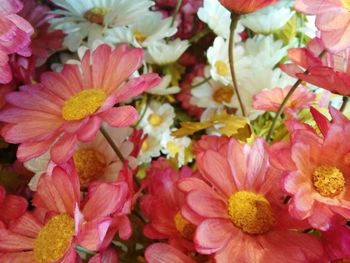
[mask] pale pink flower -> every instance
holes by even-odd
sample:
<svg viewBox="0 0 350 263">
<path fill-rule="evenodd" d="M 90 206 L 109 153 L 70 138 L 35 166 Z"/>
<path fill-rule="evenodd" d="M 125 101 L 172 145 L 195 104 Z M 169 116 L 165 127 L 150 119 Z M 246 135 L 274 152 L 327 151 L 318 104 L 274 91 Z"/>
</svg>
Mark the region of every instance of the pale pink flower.
<svg viewBox="0 0 350 263">
<path fill-rule="evenodd" d="M 295 5 L 296 10 L 308 15 L 316 15 L 316 27 L 320 30 L 322 39 L 326 47 L 330 50 L 334 52 L 341 51 L 350 47 L 350 4 L 348 0 L 296 0 Z"/>
<path fill-rule="evenodd" d="M 281 88 L 276 88 L 269 90 L 264 90 L 260 92 L 253 97 L 253 105 L 255 109 L 260 110 L 273 112 L 277 112 L 284 99 L 287 95 L 291 88 L 292 87 L 288 87 L 283 89 Z M 310 107 L 312 103 L 315 99 L 316 95 L 308 90 L 305 86 L 301 86 L 292 94 L 284 108 L 284 111 L 290 113 L 297 113 L 299 110 Z"/>
<path fill-rule="evenodd" d="M 17 154 L 18 159 L 26 161 L 41 155 L 51 147 L 51 159 L 57 163 L 63 163 L 70 158 L 78 141 L 87 142 L 93 139 L 101 126 L 102 122 L 106 122 L 113 127 L 125 127 L 134 124 L 138 118 L 138 113 L 133 106 L 124 106 L 114 107 L 115 104 L 126 101 L 157 85 L 161 79 L 155 74 L 146 74 L 128 81 L 126 80 L 142 65 L 143 55 L 142 49 L 129 49 L 126 44 L 113 49 L 104 43 L 92 52 L 87 50 L 80 64 L 65 64 L 61 73 L 49 72 L 42 74 L 40 83 L 21 87 L 21 91 L 8 94 L 5 99 L 12 105 L 0 113 L 0 120 L 7 123 L 3 129 L 2 134 L 6 141 L 10 143 L 20 144 Z"/>
<path fill-rule="evenodd" d="M 101 248 L 106 248 L 105 239 L 112 222 L 111 215 L 121 210 L 126 199 L 127 187 L 126 183 L 116 183 L 110 184 L 104 183 L 90 186 L 85 200 L 81 199 L 79 180 L 71 166 L 67 166 L 66 169 L 59 167 L 54 168 L 52 175 L 46 175 L 42 177 L 39 183 L 38 189 L 33 198 L 33 203 L 36 208 L 33 212 L 28 212 L 19 218 L 6 229 L 0 229 L 0 253 L 4 253 L 0 256 L 0 262 L 76 262 L 77 256 L 75 249 L 75 245 L 77 244 L 91 251 L 97 251 Z M 108 202 L 104 201 L 106 196 L 108 196 Z"/>
<path fill-rule="evenodd" d="M 195 234 L 194 241 L 198 252 L 204 254 L 215 254 L 216 262 L 240 262 L 244 263 L 259 262 L 266 262 L 273 263 L 282 262 L 295 263 L 326 262 L 321 244 L 314 237 L 296 230 L 306 226 L 304 222 L 297 221 L 289 216 L 287 207 L 284 203 L 285 196 L 280 188 L 280 174 L 270 166 L 265 143 L 262 139 L 257 139 L 253 145 L 241 144 L 234 139 L 230 139 L 226 155 L 210 150 L 206 151 L 197 163 L 200 171 L 206 181 L 190 178 L 182 180 L 179 185 L 182 190 L 187 192 L 186 205 L 205 220 L 200 221 Z M 187 213 L 187 219 L 194 222 L 192 215 Z"/>
<path fill-rule="evenodd" d="M 31 37 L 33 30 L 32 26 L 24 19 L 16 14 L 22 9 L 22 5 L 21 1 L 17 0 L 0 0 L 0 68 L 0 83 L 3 84 L 9 83 L 12 79 L 11 69 L 8 63 L 10 54 L 18 54 L 22 56 L 30 56 L 31 52 L 29 48 Z"/>
</svg>

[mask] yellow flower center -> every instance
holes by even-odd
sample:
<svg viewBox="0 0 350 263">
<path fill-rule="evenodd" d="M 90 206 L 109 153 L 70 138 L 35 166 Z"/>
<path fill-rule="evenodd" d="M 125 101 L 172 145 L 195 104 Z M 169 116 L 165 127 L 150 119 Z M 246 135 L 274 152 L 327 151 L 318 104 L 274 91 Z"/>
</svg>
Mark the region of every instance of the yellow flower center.
<svg viewBox="0 0 350 263">
<path fill-rule="evenodd" d="M 344 190 L 345 184 L 345 180 L 343 175 L 341 171 L 335 167 L 334 166 L 330 166 L 324 165 L 325 166 L 320 166 L 315 169 L 312 175 L 312 181 L 315 188 L 318 193 L 323 196 L 332 198 L 338 195 Z"/>
<path fill-rule="evenodd" d="M 229 197 L 228 202 L 228 212 L 231 219 L 234 224 L 244 232 L 250 234 L 263 234 L 269 231 L 275 222 L 270 204 L 268 200 L 264 196 L 250 192 L 244 191 L 239 191 Z"/>
<path fill-rule="evenodd" d="M 150 142 L 149 144 L 148 139 L 146 139 L 142 144 L 141 149 L 143 152 L 148 151 L 150 148 Z"/>
<path fill-rule="evenodd" d="M 166 146 L 166 147 L 169 152 L 171 156 L 174 156 L 180 152 L 180 148 L 175 142 L 169 141 Z"/>
<path fill-rule="evenodd" d="M 83 119 L 88 116 L 94 113 L 98 110 L 105 100 L 107 96 L 103 90 L 97 89 L 86 89 L 71 97 L 65 102 L 62 111 L 62 116 L 64 120 L 71 121 L 75 121 Z"/>
<path fill-rule="evenodd" d="M 103 25 L 104 23 L 104 18 L 107 14 L 109 11 L 109 9 L 104 7 L 95 7 L 85 12 L 84 17 L 84 18 L 93 23 L 100 24 L 98 25 Z"/>
<path fill-rule="evenodd" d="M 221 76 L 225 76 L 229 74 L 229 70 L 225 62 L 221 60 L 217 60 L 219 61 L 216 61 L 215 66 L 217 73 Z"/>
<path fill-rule="evenodd" d="M 228 103 L 230 102 L 234 93 L 232 88 L 228 87 L 221 87 L 214 92 L 213 97 L 214 101 L 216 101 L 218 103 L 224 103 L 222 102 Z"/>
<path fill-rule="evenodd" d="M 350 11 L 350 0 L 341 0 L 341 2 L 345 8 L 349 11 Z"/>
<path fill-rule="evenodd" d="M 64 256 L 68 248 L 71 243 L 74 233 L 74 219 L 66 214 L 61 214 L 51 218 L 46 225 L 42 228 L 37 237 L 34 243 L 34 255 L 36 263 L 48 263 L 55 262 L 60 259 Z"/>
<path fill-rule="evenodd" d="M 138 42 L 142 44 L 145 40 L 146 40 L 147 36 L 140 32 L 134 32 L 133 34 L 135 38 L 137 41 Z"/>
<path fill-rule="evenodd" d="M 189 240 L 192 240 L 196 227 L 187 220 L 181 215 L 181 212 L 179 212 L 175 215 L 174 219 L 174 222 L 177 230 L 180 232 L 183 237 Z"/>
<path fill-rule="evenodd" d="M 149 124 L 150 124 L 155 127 L 159 126 L 162 122 L 163 120 L 161 116 L 159 114 L 153 113 L 154 114 L 150 114 L 148 118 L 148 120 Z"/>
<path fill-rule="evenodd" d="M 75 152 L 73 156 L 73 160 L 82 185 L 88 185 L 91 181 L 96 179 L 100 177 L 103 173 L 106 167 L 106 161 L 104 155 L 97 151 L 93 149 L 80 149 Z"/>
</svg>

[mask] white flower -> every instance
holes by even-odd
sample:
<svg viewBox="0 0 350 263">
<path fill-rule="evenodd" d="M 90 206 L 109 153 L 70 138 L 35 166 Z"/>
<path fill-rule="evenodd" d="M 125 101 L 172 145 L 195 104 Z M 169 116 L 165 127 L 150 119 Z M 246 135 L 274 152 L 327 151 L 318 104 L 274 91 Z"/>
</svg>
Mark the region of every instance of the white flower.
<svg viewBox="0 0 350 263">
<path fill-rule="evenodd" d="M 230 25 L 231 21 L 230 15 L 231 15 L 230 11 L 220 4 L 219 0 L 204 0 L 203 7 L 199 8 L 197 14 L 201 21 L 207 24 L 209 28 L 213 30 L 215 34 L 224 38 L 229 38 Z M 235 42 L 241 41 L 241 37 L 240 37 L 239 33 L 243 31 L 244 29 L 240 22 L 239 22 L 235 31 Z"/>
<path fill-rule="evenodd" d="M 272 36 L 266 36 L 258 35 L 253 38 L 249 39 L 243 43 L 235 46 L 235 70 L 239 91 L 246 110 L 249 113 L 252 109 L 252 98 L 256 93 L 265 88 L 273 88 L 273 84 L 274 74 L 280 74 L 280 71 L 274 69 L 275 67 L 287 53 L 288 46 L 283 46 L 282 40 L 274 41 Z M 228 60 L 228 43 L 222 37 L 217 37 L 214 42 L 214 45 L 207 51 L 208 60 L 211 66 L 210 73 L 213 79 L 220 82 L 225 85 L 232 85 Z M 232 105 L 239 109 L 238 104 L 237 96 L 233 96 Z"/>
<path fill-rule="evenodd" d="M 169 132 L 171 125 L 173 125 L 175 114 L 174 108 L 168 103 L 161 103 L 156 101 L 152 101 L 147 107 L 146 111 L 140 122 L 140 127 L 142 127 L 144 132 L 152 135 L 156 137 L 161 141 L 162 134 Z"/>
<path fill-rule="evenodd" d="M 107 1 L 103 0 L 52 0 L 52 2 L 58 6 L 63 8 L 63 10 L 59 9 L 54 10 L 54 13 L 62 16 L 55 18 L 50 21 L 54 29 L 62 29 L 67 35 L 64 41 L 64 45 L 72 51 L 76 51 L 87 36 L 87 44 L 90 48 L 94 40 L 104 38 L 105 30 L 112 27 L 129 25 L 143 19 L 144 16 L 149 12 L 149 8 L 155 3 L 150 0 L 111 0 Z"/>
<path fill-rule="evenodd" d="M 177 39 L 175 40 L 167 43 L 164 41 L 159 41 L 152 43 L 152 46 L 149 46 L 147 50 L 145 58 L 146 58 L 146 61 L 152 64 L 165 65 L 170 64 L 178 60 L 180 57 L 186 50 L 189 46 L 189 44 L 187 40 L 181 41 L 183 40 Z"/>
<path fill-rule="evenodd" d="M 191 143 L 191 139 L 187 137 L 183 137 L 179 138 L 174 137 L 169 134 L 164 134 L 162 142 L 162 153 L 167 155 L 167 158 L 176 158 L 179 166 L 181 166 L 185 164 L 186 158 L 186 152 Z"/>
<path fill-rule="evenodd" d="M 180 88 L 177 86 L 173 86 L 169 87 L 171 83 L 171 79 L 172 79 L 171 75 L 168 74 L 164 76 L 159 84 L 153 88 L 147 91 L 147 93 L 157 95 L 168 95 L 175 94 L 179 92 L 180 92 Z"/>
<path fill-rule="evenodd" d="M 139 152 L 138 159 L 137 159 L 139 164 L 150 163 L 152 159 L 152 158 L 160 156 L 161 146 L 161 140 L 158 138 L 154 136 L 150 135 L 148 135 L 147 139 L 143 142 L 140 153 Z"/>
<path fill-rule="evenodd" d="M 268 7 L 258 11 L 241 17 L 241 23 L 246 27 L 257 33 L 269 34 L 270 33 L 281 28 L 291 19 L 295 12 L 291 10 L 291 0 L 284 0 L 272 5 L 268 6 Z"/>
<path fill-rule="evenodd" d="M 86 186 L 92 181 L 99 181 L 108 182 L 116 180 L 123 165 L 111 147 L 101 133 L 98 133 L 96 137 L 92 142 L 86 143 L 79 143 L 73 155 L 73 161 L 76 169 L 79 176 L 81 185 Z M 132 128 L 115 128 L 105 127 L 105 128 L 125 158 L 129 161 L 129 165 L 134 168 L 136 167 L 136 159 L 130 155 L 133 149 L 133 144 L 129 141 L 127 139 L 132 132 Z M 48 152 L 37 158 L 31 160 L 24 163 L 24 166 L 35 174 L 29 184 L 29 188 L 34 191 L 36 191 L 37 185 L 42 174 L 46 172 L 50 172 L 55 165 L 50 160 L 50 154 Z"/>
<path fill-rule="evenodd" d="M 113 44 L 126 42 L 131 44 L 137 47 L 146 47 L 150 46 L 155 42 L 174 35 L 177 31 L 176 24 L 171 25 L 172 19 L 171 17 L 163 19 L 161 14 L 158 12 L 150 12 L 141 19 L 128 27 L 120 27 L 109 29 L 106 34 L 107 35 L 106 40 Z"/>
<path fill-rule="evenodd" d="M 226 106 L 230 107 L 234 107 L 233 100 L 234 102 L 234 92 L 233 87 L 228 85 L 226 86 L 220 82 L 212 80 L 207 81 L 203 83 L 204 79 L 203 77 L 197 77 L 193 79 L 192 85 L 200 84 L 199 85 L 191 89 L 192 96 L 190 100 L 190 104 L 203 108 L 223 108 Z"/>
</svg>

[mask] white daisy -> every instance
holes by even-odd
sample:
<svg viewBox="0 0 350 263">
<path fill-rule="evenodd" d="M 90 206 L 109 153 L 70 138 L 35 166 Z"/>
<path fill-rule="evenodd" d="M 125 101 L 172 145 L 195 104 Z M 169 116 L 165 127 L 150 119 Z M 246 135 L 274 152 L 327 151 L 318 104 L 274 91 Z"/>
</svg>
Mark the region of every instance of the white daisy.
<svg viewBox="0 0 350 263">
<path fill-rule="evenodd" d="M 168 42 L 168 43 L 164 41 L 159 41 L 152 43 L 152 46 L 149 46 L 146 53 L 145 57 L 146 61 L 152 64 L 165 65 L 173 63 L 179 59 L 180 57 L 186 50 L 189 46 L 189 41 L 185 40 L 176 39 L 176 40 Z"/>
<path fill-rule="evenodd" d="M 160 84 L 159 84 L 153 88 L 147 91 L 147 93 L 157 95 L 169 95 L 178 93 L 181 89 L 177 86 L 171 86 L 170 87 L 172 78 L 171 75 L 167 74 L 168 75 L 163 76 L 161 81 Z"/>
<path fill-rule="evenodd" d="M 241 23 L 246 27 L 250 29 L 256 33 L 268 34 L 283 27 L 292 17 L 296 13 L 291 9 L 292 3 L 290 0 L 282 0 L 276 4 L 268 6 L 268 7 L 258 11 L 241 17 Z"/>
<path fill-rule="evenodd" d="M 230 26 L 231 20 L 230 16 L 231 14 L 229 10 L 222 6 L 218 0 L 204 0 L 203 7 L 199 8 L 197 13 L 199 18 L 205 23 L 209 26 L 209 28 L 213 30 L 215 34 L 224 38 L 228 38 L 229 36 Z M 239 33 L 243 31 L 244 29 L 240 22 L 239 22 L 235 31 L 235 41 L 237 42 L 241 41 L 241 37 L 240 37 Z"/>
<path fill-rule="evenodd" d="M 81 186 L 86 186 L 93 181 L 99 181 L 108 182 L 116 180 L 123 165 L 111 147 L 101 133 L 98 133 L 96 137 L 92 142 L 79 144 L 73 155 L 73 161 L 80 179 Z M 133 149 L 133 144 L 129 141 L 127 139 L 132 132 L 132 128 L 111 128 L 106 126 L 105 128 L 121 152 L 124 157 L 128 160 L 131 167 L 136 167 L 136 159 L 130 155 Z M 49 172 L 55 165 L 50 160 L 50 154 L 48 152 L 37 158 L 31 160 L 24 163 L 24 166 L 35 174 L 29 184 L 29 188 L 33 191 L 35 191 L 41 175 L 48 171 Z"/>
<path fill-rule="evenodd" d="M 158 138 L 154 136 L 150 135 L 148 135 L 147 139 L 143 142 L 140 153 L 139 154 L 137 159 L 138 163 L 139 164 L 150 163 L 152 159 L 152 158 L 159 157 L 161 153 L 161 140 Z"/>
<path fill-rule="evenodd" d="M 163 104 L 157 101 L 152 101 L 147 107 L 146 111 L 140 122 L 140 127 L 142 127 L 145 133 L 153 135 L 161 140 L 162 134 L 169 132 L 171 125 L 173 125 L 175 114 L 174 108 L 168 103 Z"/>
<path fill-rule="evenodd" d="M 58 9 L 54 10 L 54 13 L 62 16 L 55 18 L 50 21 L 54 29 L 62 29 L 67 35 L 64 40 L 64 46 L 68 47 L 71 51 L 76 51 L 87 37 L 87 44 L 90 48 L 95 39 L 104 39 L 105 30 L 112 27 L 130 25 L 142 19 L 149 12 L 149 8 L 155 3 L 150 0 L 52 0 L 53 3 L 63 9 Z"/>
<path fill-rule="evenodd" d="M 113 44 L 126 42 L 131 44 L 137 47 L 146 47 L 150 46 L 154 43 L 165 38 L 173 36 L 177 31 L 176 24 L 171 25 L 172 21 L 171 17 L 163 19 L 161 14 L 158 12 L 150 12 L 141 20 L 136 22 L 128 27 L 119 27 L 107 30 L 106 36 L 106 40 Z"/>
<path fill-rule="evenodd" d="M 179 166 L 180 166 L 184 165 L 187 160 L 186 161 L 187 153 L 188 149 L 191 144 L 191 139 L 188 137 L 184 137 L 178 138 L 174 137 L 169 134 L 164 134 L 162 142 L 162 153 L 167 155 L 167 158 L 176 158 L 177 161 Z"/>
</svg>

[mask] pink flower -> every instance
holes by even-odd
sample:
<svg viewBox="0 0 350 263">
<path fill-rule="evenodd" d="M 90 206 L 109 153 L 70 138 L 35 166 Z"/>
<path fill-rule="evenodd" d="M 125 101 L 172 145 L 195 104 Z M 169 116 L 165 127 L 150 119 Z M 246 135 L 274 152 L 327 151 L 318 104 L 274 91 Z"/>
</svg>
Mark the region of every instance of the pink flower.
<svg viewBox="0 0 350 263">
<path fill-rule="evenodd" d="M 182 253 L 182 252 L 175 248 L 167 244 L 159 243 L 158 243 L 150 245 L 146 250 L 145 255 L 147 262 L 152 263 L 171 263 L 169 262 L 178 263 L 194 263 L 197 262 L 193 260 L 188 256 Z"/>
<path fill-rule="evenodd" d="M 138 114 L 135 108 L 131 106 L 125 106 L 113 107 L 117 103 L 124 102 L 157 85 L 161 79 L 155 74 L 148 74 L 127 81 L 128 77 L 140 67 L 143 57 L 143 51 L 139 49 L 130 49 L 124 44 L 113 50 L 108 45 L 102 44 L 94 52 L 87 51 L 82 60 L 81 65 L 73 64 L 66 64 L 61 72 L 48 72 L 41 75 L 41 83 L 21 87 L 21 91 L 8 94 L 6 99 L 12 106 L 0 112 L 0 120 L 7 123 L 2 131 L 3 136 L 7 142 L 20 144 L 17 154 L 18 159 L 25 161 L 41 155 L 48 150 L 51 145 L 51 159 L 57 163 L 63 163 L 71 157 L 77 141 L 89 142 L 94 138 L 103 121 L 107 122 L 111 127 L 125 127 L 134 123 L 138 119 Z"/>
<path fill-rule="evenodd" d="M 295 8 L 299 11 L 303 13 L 309 15 L 316 15 L 316 24 L 317 28 L 321 31 L 321 37 L 327 49 L 336 52 L 346 49 L 350 46 L 350 3 L 346 0 L 296 0 L 295 4 Z"/>
<path fill-rule="evenodd" d="M 260 92 L 253 97 L 253 105 L 255 109 L 260 110 L 273 112 L 277 112 L 281 104 L 288 93 L 292 87 L 288 87 L 283 89 L 281 88 L 275 88 L 271 90 L 265 90 Z M 310 107 L 312 103 L 315 99 L 316 95 L 308 90 L 305 86 L 300 87 L 293 93 L 284 109 L 286 111 L 290 113 L 295 113 L 302 109 Z"/>
<path fill-rule="evenodd" d="M 33 0 L 25 0 L 23 8 L 19 13 L 25 19 L 34 27 L 35 31 L 34 35 L 32 36 L 32 40 L 30 46 L 33 55 L 43 60 L 38 62 L 42 63 L 48 57 L 50 52 L 60 49 L 62 45 L 64 34 L 62 30 L 49 31 L 49 25 L 48 21 L 54 17 L 54 15 L 50 13 L 50 8 L 44 5 L 40 5 Z"/>
<path fill-rule="evenodd" d="M 33 32 L 32 26 L 24 19 L 16 14 L 18 12 L 22 9 L 22 3 L 18 0 L 0 0 L 0 7 L 1 5 L 0 14 L 0 72 L 1 70 L 0 79 L 0 83 L 4 84 L 8 83 L 12 80 L 12 76 L 11 69 L 8 63 L 9 59 L 8 55 L 17 53 L 22 56 L 30 56 L 31 52 L 28 46 L 29 46 L 31 37 L 30 37 Z"/>
<path fill-rule="evenodd" d="M 190 178 L 182 180 L 179 185 L 182 190 L 187 192 L 186 204 L 193 211 L 204 218 L 198 225 L 194 239 L 197 252 L 204 254 L 215 254 L 216 262 L 240 262 L 244 263 L 257 262 L 268 262 L 272 263 L 283 262 L 328 262 L 323 257 L 322 245 L 313 237 L 295 230 L 306 224 L 291 218 L 288 214 L 286 206 L 283 202 L 285 197 L 279 187 L 280 175 L 269 165 L 269 159 L 264 141 L 260 138 L 251 146 L 241 144 L 234 139 L 230 139 L 226 155 L 210 150 L 206 151 L 197 163 L 200 171 L 206 182 L 195 178 Z M 188 220 L 192 221 L 192 217 L 189 213 Z"/>
<path fill-rule="evenodd" d="M 141 198 L 141 207 L 142 211 L 149 222 L 144 228 L 144 235 L 152 239 L 167 239 L 170 244 L 182 250 L 190 251 L 194 249 L 192 239 L 195 230 L 195 226 L 186 220 L 180 211 L 183 204 L 185 196 L 177 187 L 177 183 L 179 179 L 192 175 L 190 168 L 183 168 L 181 172 L 177 171 L 164 159 L 159 159 L 153 162 L 147 173 L 145 184 L 147 190 L 147 194 Z"/>
<path fill-rule="evenodd" d="M 347 186 L 350 179 L 350 143 L 342 139 L 350 136 L 350 122 L 332 109 L 333 123 L 328 123 L 318 115 L 316 121 L 318 123 L 323 136 L 318 135 L 314 130 L 294 123 L 299 126 L 292 131 L 291 140 L 290 154 L 295 166 L 294 168 L 289 166 L 284 179 L 283 185 L 286 191 L 290 194 L 292 198 L 289 209 L 291 215 L 299 219 L 307 219 L 311 225 L 315 228 L 323 230 L 327 230 L 330 226 L 332 218 L 336 215 L 340 215 L 347 218 L 350 217 L 350 190 Z"/>
<path fill-rule="evenodd" d="M 234 13 L 240 14 L 244 14 L 254 12 L 267 6 L 276 2 L 278 1 L 276 0 L 219 0 L 221 4 Z"/>
<path fill-rule="evenodd" d="M 332 261 L 344 259 L 350 259 L 350 229 L 345 219 L 340 217 L 335 217 L 332 221 L 332 225 L 328 231 L 322 232 L 322 242 L 327 253 Z"/>
<path fill-rule="evenodd" d="M 1 210 L 0 217 L 0 228 L 3 223 L 7 224 L 11 221 L 16 219 L 22 215 L 24 214 L 27 209 L 28 204 L 27 200 L 20 196 L 10 194 L 6 194 L 5 188 L 0 185 L 0 212 Z"/>
<path fill-rule="evenodd" d="M 288 55 L 292 62 L 292 63 L 281 65 L 281 69 L 288 74 L 295 77 L 312 84 L 330 91 L 334 93 L 346 96 L 350 95 L 350 69 L 349 67 L 350 63 L 348 54 L 346 52 L 335 54 L 325 52 L 321 59 L 319 56 L 324 49 L 322 42 L 318 37 L 309 42 L 307 48 L 294 48 L 289 50 Z M 304 73 L 306 69 L 308 73 Z"/>
<path fill-rule="evenodd" d="M 37 191 L 33 199 L 33 203 L 36 208 L 33 213 L 29 211 L 10 225 L 8 229 L 4 229 L 0 230 L 0 253 L 5 253 L 0 256 L 0 262 L 75 262 L 76 258 L 75 245 L 77 244 L 91 251 L 97 251 L 101 248 L 106 247 L 105 240 L 106 234 L 112 222 L 111 215 L 118 212 L 123 206 L 126 198 L 127 186 L 125 183 L 101 184 L 90 186 L 85 200 L 81 200 L 79 180 L 75 172 L 68 166 L 66 170 L 56 166 L 51 176 L 47 175 L 41 178 Z M 108 202 L 105 202 L 105 196 L 108 196 Z"/>
</svg>

